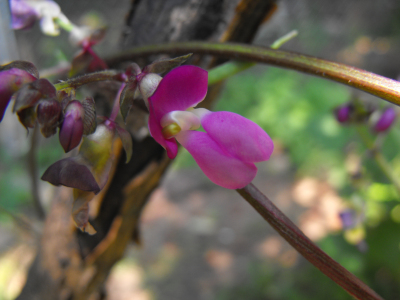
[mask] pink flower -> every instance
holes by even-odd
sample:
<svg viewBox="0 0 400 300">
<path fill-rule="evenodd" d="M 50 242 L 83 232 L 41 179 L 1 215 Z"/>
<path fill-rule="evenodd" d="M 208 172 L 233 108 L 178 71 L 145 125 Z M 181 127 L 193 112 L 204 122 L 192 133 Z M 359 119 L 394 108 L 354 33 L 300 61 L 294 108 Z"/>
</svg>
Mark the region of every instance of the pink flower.
<svg viewBox="0 0 400 300">
<path fill-rule="evenodd" d="M 182 66 L 171 70 L 161 81 L 157 89 L 149 99 L 149 127 L 152 137 L 167 150 L 168 155 L 172 160 L 177 154 L 178 148 L 176 140 L 189 151 L 207 177 L 215 183 L 223 187 L 233 189 L 242 188 L 251 182 L 257 173 L 257 167 L 253 163 L 268 160 L 273 151 L 273 142 L 266 132 L 255 123 L 237 114 L 229 112 L 211 112 L 202 108 L 193 108 L 205 98 L 207 92 L 208 78 L 208 72 L 196 66 Z M 194 131 L 201 126 L 206 132 Z"/>
</svg>

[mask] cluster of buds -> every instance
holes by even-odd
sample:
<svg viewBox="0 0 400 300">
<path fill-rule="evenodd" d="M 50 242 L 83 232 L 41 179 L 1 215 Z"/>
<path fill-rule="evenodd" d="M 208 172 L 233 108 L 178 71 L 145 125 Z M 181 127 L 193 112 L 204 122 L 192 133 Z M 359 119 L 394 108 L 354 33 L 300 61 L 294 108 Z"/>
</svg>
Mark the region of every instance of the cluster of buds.
<svg viewBox="0 0 400 300">
<path fill-rule="evenodd" d="M 69 94 L 64 91 L 57 92 L 53 84 L 46 79 L 40 78 L 37 70 L 34 65 L 28 62 L 20 61 L 16 61 L 0 68 L 0 122 L 6 109 L 12 98 L 15 99 L 13 110 L 18 116 L 20 121 L 25 128 L 33 128 L 37 122 L 39 125 L 41 133 L 47 138 L 57 133 L 57 128 L 60 128 L 59 133 L 60 142 L 65 151 L 68 152 L 80 144 L 83 135 L 87 135 L 93 133 L 96 127 L 96 117 L 94 100 L 89 97 L 82 101 L 79 101 L 73 98 L 73 90 Z"/>
<path fill-rule="evenodd" d="M 397 115 L 394 107 L 390 106 L 385 108 L 381 110 L 376 110 L 375 107 L 363 105 L 360 103 L 351 102 L 338 107 L 335 110 L 335 116 L 338 122 L 342 124 L 353 124 L 364 123 L 369 122 L 372 132 L 379 133 L 387 132 L 392 126 L 395 123 Z"/>
<path fill-rule="evenodd" d="M 113 160 L 112 147 L 115 136 L 119 136 L 126 151 L 128 162 L 132 152 L 132 136 L 115 121 L 119 109 L 124 121 L 136 99 L 142 98 L 149 112 L 149 131 L 153 138 L 166 149 L 168 156 L 172 159 L 176 157 L 178 150 L 178 142 L 189 151 L 205 174 L 211 181 L 225 188 L 234 189 L 242 188 L 251 182 L 257 173 L 255 163 L 268 160 L 273 150 L 273 143 L 269 136 L 255 123 L 239 115 L 229 112 L 212 112 L 206 109 L 195 107 L 206 97 L 208 86 L 208 72 L 196 66 L 180 66 L 190 55 L 176 58 L 159 60 L 141 69 L 135 62 L 122 73 L 117 73 L 113 79 L 123 81 L 110 118 L 96 116 L 94 99 L 88 97 L 82 101 L 75 99 L 75 87 L 63 87 L 59 91 L 46 79 L 40 79 L 37 70 L 32 64 L 25 62 L 15 62 L 0 68 L 0 114 L 1 118 L 12 97 L 15 98 L 14 111 L 27 129 L 39 124 L 42 133 L 46 138 L 54 135 L 59 127 L 59 139 L 64 151 L 68 152 L 81 144 L 77 155 L 57 161 L 46 170 L 42 179 L 56 186 L 63 185 L 74 189 L 73 217 L 76 225 L 84 231 L 91 233 L 95 232 L 88 221 L 88 203 L 94 194 L 99 193 L 106 183 Z M 197 131 L 202 126 L 206 132 Z M 96 119 L 100 119 L 100 125 L 96 124 Z M 168 72 L 163 78 L 159 75 Z"/>
</svg>

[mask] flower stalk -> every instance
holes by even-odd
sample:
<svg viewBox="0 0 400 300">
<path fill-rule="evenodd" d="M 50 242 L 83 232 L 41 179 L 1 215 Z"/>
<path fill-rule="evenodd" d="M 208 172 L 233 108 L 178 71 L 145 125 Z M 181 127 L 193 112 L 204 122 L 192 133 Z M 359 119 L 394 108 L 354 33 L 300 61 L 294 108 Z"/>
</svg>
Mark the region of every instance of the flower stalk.
<svg viewBox="0 0 400 300">
<path fill-rule="evenodd" d="M 288 51 L 276 50 L 269 48 L 244 44 L 230 43 L 186 42 L 149 45 L 138 47 L 128 50 L 106 60 L 108 65 L 112 65 L 116 63 L 156 54 L 176 54 L 191 53 L 217 56 L 242 61 L 264 63 L 276 66 L 295 70 L 336 81 L 372 94 L 396 105 L 400 105 L 400 82 L 357 68 L 343 64 Z"/>
<path fill-rule="evenodd" d="M 245 187 L 236 191 L 280 234 L 294 249 L 295 249 L 323 273 L 339 285 L 355 298 L 365 300 L 383 300 L 382 298 L 355 276 L 330 257 L 317 246 L 285 215 L 263 194 L 251 183 Z"/>
</svg>

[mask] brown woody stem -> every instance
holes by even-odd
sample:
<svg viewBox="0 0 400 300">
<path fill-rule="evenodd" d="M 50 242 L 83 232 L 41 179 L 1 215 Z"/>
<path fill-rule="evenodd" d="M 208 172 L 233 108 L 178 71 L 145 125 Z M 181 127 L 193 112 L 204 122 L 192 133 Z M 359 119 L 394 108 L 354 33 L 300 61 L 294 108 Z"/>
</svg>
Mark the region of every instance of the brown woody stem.
<svg viewBox="0 0 400 300">
<path fill-rule="evenodd" d="M 106 60 L 109 65 L 113 65 L 117 63 L 138 58 L 156 54 L 183 54 L 188 53 L 212 55 L 237 60 L 256 62 L 268 64 L 295 70 L 330 79 L 364 91 L 400 106 L 400 82 L 360 69 L 343 64 L 330 61 L 288 51 L 276 50 L 269 48 L 244 44 L 224 43 L 190 42 L 182 42 L 180 43 L 174 43 L 151 45 L 133 48 Z"/>
<path fill-rule="evenodd" d="M 263 194 L 251 183 L 244 188 L 237 191 L 281 236 L 295 249 L 322 272 L 357 299 L 368 300 L 382 300 L 382 298 L 355 276 L 340 265 L 318 247 L 282 212 Z"/>
</svg>

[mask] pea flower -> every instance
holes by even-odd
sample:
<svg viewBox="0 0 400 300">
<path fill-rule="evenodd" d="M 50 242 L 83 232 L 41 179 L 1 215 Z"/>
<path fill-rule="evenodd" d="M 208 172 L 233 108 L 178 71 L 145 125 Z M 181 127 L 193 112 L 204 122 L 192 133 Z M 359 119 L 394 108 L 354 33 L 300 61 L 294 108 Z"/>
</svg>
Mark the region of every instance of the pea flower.
<svg viewBox="0 0 400 300">
<path fill-rule="evenodd" d="M 205 98 L 207 92 L 208 78 L 208 72 L 198 67 L 186 65 L 173 69 L 161 80 L 155 92 L 149 99 L 149 129 L 152 136 L 157 142 L 167 150 L 168 155 L 172 160 L 177 155 L 178 147 L 176 140 L 191 154 L 207 177 L 213 182 L 225 188 L 234 189 L 242 188 L 252 181 L 258 171 L 254 163 L 268 160 L 273 151 L 273 142 L 266 132 L 255 123 L 237 114 L 229 112 L 212 112 L 202 108 L 193 108 Z M 206 132 L 196 131 L 201 125 Z"/>
<path fill-rule="evenodd" d="M 36 21 L 40 21 L 40 26 L 43 33 L 49 35 L 54 36 L 59 35 L 60 31 L 58 26 L 55 21 L 56 19 L 65 24 L 70 24 L 70 22 L 67 18 L 62 12 L 58 4 L 53 1 L 49 0 L 32 1 L 20 0 L 10 0 L 10 5 L 12 20 L 12 28 L 17 30 L 24 29 L 28 29 L 32 27 Z"/>
</svg>

